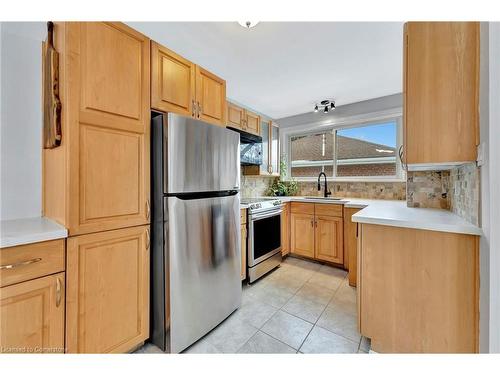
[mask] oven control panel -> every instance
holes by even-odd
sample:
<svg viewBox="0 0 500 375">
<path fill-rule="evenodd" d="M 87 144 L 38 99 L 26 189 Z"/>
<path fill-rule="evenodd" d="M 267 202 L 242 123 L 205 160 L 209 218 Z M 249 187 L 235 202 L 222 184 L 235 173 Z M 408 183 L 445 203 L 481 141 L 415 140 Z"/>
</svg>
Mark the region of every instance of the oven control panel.
<svg viewBox="0 0 500 375">
<path fill-rule="evenodd" d="M 249 208 L 253 210 L 262 208 L 262 207 L 261 203 L 252 203 L 254 204 L 250 204 Z"/>
</svg>

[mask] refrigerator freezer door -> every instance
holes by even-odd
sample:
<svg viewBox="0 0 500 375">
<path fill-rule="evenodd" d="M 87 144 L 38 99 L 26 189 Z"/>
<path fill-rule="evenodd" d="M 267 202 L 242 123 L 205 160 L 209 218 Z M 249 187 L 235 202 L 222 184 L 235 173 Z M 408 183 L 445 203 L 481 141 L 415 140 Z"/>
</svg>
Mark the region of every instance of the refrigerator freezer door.
<svg viewBox="0 0 500 375">
<path fill-rule="evenodd" d="M 163 129 L 164 143 L 164 152 L 167 150 L 164 162 L 164 192 L 169 194 L 216 191 L 223 191 L 239 189 L 240 165 L 239 134 L 233 131 L 197 120 L 175 114 L 169 113 Z"/>
<path fill-rule="evenodd" d="M 184 200 L 174 197 L 165 198 L 168 212 L 168 229 L 169 263 L 169 285 L 167 285 L 170 295 L 170 321 L 170 352 L 179 353 L 209 332 L 240 306 L 242 293 L 240 275 L 241 260 L 240 247 L 240 223 L 239 194 L 225 197 Z"/>
</svg>

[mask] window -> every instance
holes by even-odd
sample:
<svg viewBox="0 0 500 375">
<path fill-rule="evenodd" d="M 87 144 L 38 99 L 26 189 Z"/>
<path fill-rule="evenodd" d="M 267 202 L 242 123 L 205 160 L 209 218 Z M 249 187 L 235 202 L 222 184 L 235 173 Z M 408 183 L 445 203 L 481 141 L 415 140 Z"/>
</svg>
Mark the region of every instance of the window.
<svg viewBox="0 0 500 375">
<path fill-rule="evenodd" d="M 381 122 L 357 124 L 314 133 L 290 135 L 290 173 L 293 178 L 316 178 L 320 172 L 324 172 L 328 177 L 339 179 L 389 179 L 401 178 L 401 169 L 398 162 L 398 155 L 400 124 L 398 117 Z"/>
</svg>

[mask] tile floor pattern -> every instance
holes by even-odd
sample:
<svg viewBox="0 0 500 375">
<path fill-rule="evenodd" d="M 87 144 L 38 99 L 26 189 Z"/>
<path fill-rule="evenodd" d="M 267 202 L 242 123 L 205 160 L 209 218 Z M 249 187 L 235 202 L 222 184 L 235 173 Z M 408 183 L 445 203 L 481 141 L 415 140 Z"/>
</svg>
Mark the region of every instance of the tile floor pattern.
<svg viewBox="0 0 500 375">
<path fill-rule="evenodd" d="M 348 285 L 347 273 L 343 270 L 313 262 L 291 257 L 287 257 L 280 267 L 253 284 L 243 286 L 242 306 L 211 332 L 187 349 L 183 353 L 368 353 L 370 348 L 369 340 L 361 337 L 357 330 L 356 289 Z M 162 353 L 156 346 L 147 344 L 135 353 Z"/>
</svg>

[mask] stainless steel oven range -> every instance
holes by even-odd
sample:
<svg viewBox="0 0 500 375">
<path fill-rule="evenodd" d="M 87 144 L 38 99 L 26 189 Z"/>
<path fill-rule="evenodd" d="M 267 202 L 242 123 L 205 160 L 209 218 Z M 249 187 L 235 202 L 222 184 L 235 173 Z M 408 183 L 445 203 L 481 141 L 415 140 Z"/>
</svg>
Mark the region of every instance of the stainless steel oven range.
<svg viewBox="0 0 500 375">
<path fill-rule="evenodd" d="M 275 198 L 251 198 L 249 199 L 242 199 L 241 202 L 248 205 L 248 221 L 248 247 L 247 265 L 249 280 L 250 284 L 279 265 L 282 259 L 281 250 L 281 236 L 282 204 L 280 200 Z"/>
</svg>

